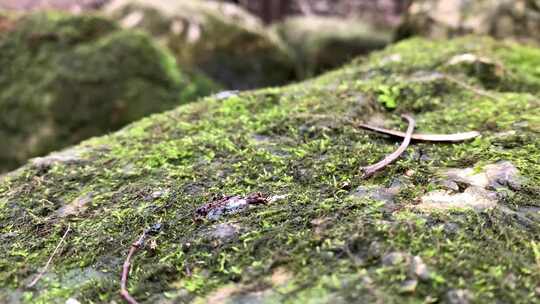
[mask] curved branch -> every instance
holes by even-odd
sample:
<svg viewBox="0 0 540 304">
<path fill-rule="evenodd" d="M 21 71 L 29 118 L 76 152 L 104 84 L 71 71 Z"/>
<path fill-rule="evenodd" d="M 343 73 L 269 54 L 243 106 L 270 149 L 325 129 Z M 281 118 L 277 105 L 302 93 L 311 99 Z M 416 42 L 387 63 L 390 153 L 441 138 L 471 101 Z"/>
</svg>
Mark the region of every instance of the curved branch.
<svg viewBox="0 0 540 304">
<path fill-rule="evenodd" d="M 467 132 L 450 134 L 412 134 L 411 137 L 412 140 L 422 141 L 439 142 L 458 142 L 467 140 L 472 139 L 479 136 L 481 134 L 476 131 Z M 365 124 L 359 123 L 361 124 L 355 124 L 355 126 L 365 129 L 384 134 L 392 136 L 397 137 L 405 138 L 406 134 L 402 132 L 393 130 L 386 129 Z"/>
<path fill-rule="evenodd" d="M 388 165 L 393 162 L 403 153 L 410 143 L 412 135 L 414 130 L 415 124 L 415 120 L 411 116 L 403 114 L 401 117 L 407 120 L 409 124 L 403 141 L 397 150 L 380 161 L 375 164 L 361 168 L 362 173 L 362 178 L 367 178 L 371 176 Z"/>
<path fill-rule="evenodd" d="M 139 304 L 129 293 L 127 289 L 127 281 L 131 266 L 131 258 L 142 245 L 147 234 L 146 229 L 141 235 L 138 240 L 131 245 L 130 250 L 123 265 L 123 269 L 121 279 L 121 288 L 120 293 L 123 298 L 130 304 Z"/>
</svg>

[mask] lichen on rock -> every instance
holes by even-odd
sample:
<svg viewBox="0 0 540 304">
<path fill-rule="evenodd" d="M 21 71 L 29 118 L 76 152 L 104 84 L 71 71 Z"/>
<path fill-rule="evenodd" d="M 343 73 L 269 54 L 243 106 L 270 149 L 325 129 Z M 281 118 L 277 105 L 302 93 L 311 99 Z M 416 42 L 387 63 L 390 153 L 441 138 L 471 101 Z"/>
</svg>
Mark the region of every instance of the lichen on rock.
<svg viewBox="0 0 540 304">
<path fill-rule="evenodd" d="M 0 153 L 0 171 L 13 168 L 28 159 L 78 142 L 92 136 L 104 134 L 151 113 L 163 111 L 211 92 L 215 86 L 210 82 L 183 74 L 178 68 L 171 54 L 156 45 L 145 34 L 122 30 L 114 23 L 104 18 L 92 15 L 71 16 L 58 13 L 36 13 L 24 16 L 10 18 L 10 26 L 0 32 L 0 141 L 3 147 Z"/>
<path fill-rule="evenodd" d="M 288 86 L 232 94 L 223 99 L 212 96 L 139 121 L 115 133 L 80 143 L 82 163 L 58 162 L 39 168 L 29 163 L 0 181 L 0 302 L 62 303 L 71 298 L 82 302 L 118 302 L 121 267 L 133 240 L 154 223 L 162 223 L 160 234 L 149 237 L 133 259 L 128 288 L 132 296 L 142 303 L 206 303 L 214 299 L 227 303 L 253 301 L 264 303 L 434 302 L 438 301 L 532 303 L 538 299 L 540 231 L 539 103 L 540 75 L 536 72 L 540 57 L 538 49 L 476 36 L 447 41 L 407 40 L 312 80 Z M 415 208 L 429 192 L 445 189 L 439 182 L 441 170 L 473 168 L 478 173 L 501 161 L 512 163 L 521 178 L 519 187 L 503 187 L 491 208 L 426 212 Z M 483 134 L 473 140 L 451 144 L 414 142 L 399 160 L 369 180 L 360 179 L 359 168 L 377 161 L 398 145 L 395 140 L 354 127 L 350 120 L 367 121 L 376 115 L 386 128 L 403 130 L 405 126 L 397 114 L 408 112 L 414 114 L 419 133 L 451 133 L 476 130 Z M 280 198 L 213 219 L 194 219 L 197 209 L 217 197 L 242 197 L 257 192 Z M 495 84 L 486 83 L 486 76 L 466 67 L 448 66 L 448 61 L 461 54 L 472 54 L 498 63 L 506 71 Z M 47 261 L 68 224 L 72 230 L 45 276 L 32 290 L 24 287 Z M 359 189 L 392 189 L 392 208 L 371 195 L 355 195 Z M 390 92 L 396 108 L 388 109 L 378 100 L 383 92 Z M 58 211 L 82 202 L 84 207 L 61 218 Z M 400 262 L 390 262 L 394 252 L 405 258 Z"/>
</svg>

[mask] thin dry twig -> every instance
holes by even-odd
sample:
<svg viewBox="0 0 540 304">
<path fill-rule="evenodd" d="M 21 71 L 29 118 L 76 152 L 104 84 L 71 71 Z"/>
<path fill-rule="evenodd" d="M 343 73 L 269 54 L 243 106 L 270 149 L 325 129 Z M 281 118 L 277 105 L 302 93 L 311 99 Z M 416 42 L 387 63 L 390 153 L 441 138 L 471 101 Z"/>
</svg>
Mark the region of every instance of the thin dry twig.
<svg viewBox="0 0 540 304">
<path fill-rule="evenodd" d="M 143 244 L 148 232 L 146 229 L 137 240 L 131 245 L 130 250 L 123 265 L 123 269 L 121 279 L 121 287 L 120 294 L 128 303 L 133 304 L 139 304 L 129 293 L 127 289 L 127 281 L 131 266 L 131 261 L 130 261 L 132 257 Z"/>
<path fill-rule="evenodd" d="M 58 243 L 53 252 L 49 258 L 46 264 L 34 279 L 32 282 L 27 285 L 28 289 L 32 287 L 38 282 L 48 269 L 52 260 L 58 251 L 60 247 L 65 240 L 67 235 L 70 231 L 71 229 L 69 223 L 68 226 L 61 239 Z"/>
<path fill-rule="evenodd" d="M 410 143 L 412 134 L 414 130 L 415 124 L 415 120 L 411 116 L 403 114 L 402 117 L 407 120 L 409 124 L 403 141 L 397 150 L 391 154 L 387 156 L 382 160 L 375 164 L 365 167 L 361 168 L 362 172 L 363 172 L 362 177 L 364 178 L 368 178 L 394 161 L 403 153 Z"/>
<path fill-rule="evenodd" d="M 419 141 L 442 142 L 458 142 L 467 140 L 472 139 L 479 136 L 481 134 L 476 131 L 471 131 L 469 132 L 458 133 L 450 134 L 412 134 L 411 139 Z M 405 138 L 406 134 L 400 131 L 391 130 L 369 125 L 360 123 L 355 125 L 361 128 L 392 136 Z"/>
</svg>

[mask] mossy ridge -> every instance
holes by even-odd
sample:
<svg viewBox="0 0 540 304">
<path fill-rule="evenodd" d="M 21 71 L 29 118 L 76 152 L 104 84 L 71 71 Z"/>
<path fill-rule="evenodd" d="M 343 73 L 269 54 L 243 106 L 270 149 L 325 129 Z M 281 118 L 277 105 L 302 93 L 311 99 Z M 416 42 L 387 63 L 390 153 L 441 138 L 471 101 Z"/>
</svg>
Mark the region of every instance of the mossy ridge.
<svg viewBox="0 0 540 304">
<path fill-rule="evenodd" d="M 540 78 L 522 56 L 519 62 L 507 58 L 523 52 L 539 56 L 539 50 L 473 37 L 446 42 L 430 42 L 418 39 L 403 42 L 341 69 L 304 83 L 243 93 L 223 100 L 212 97 L 137 122 L 112 135 L 89 140 L 78 147 L 86 150 L 79 165 L 57 163 L 47 168 L 27 165 L 0 184 L 1 232 L 0 271 L 1 297 L 16 296 L 15 290 L 29 280 L 44 264 L 69 221 L 73 230 L 64 251 L 55 259 L 49 276 L 42 279 L 35 292 L 27 291 L 22 296 L 27 303 L 63 302 L 69 296 L 94 303 L 118 300 L 120 268 L 130 243 L 148 226 L 159 221 L 165 226 L 156 238 L 156 250 L 144 249 L 136 256 L 130 280 L 131 293 L 141 301 L 205 302 L 205 297 L 225 289 L 231 304 L 259 293 L 261 303 L 375 300 L 414 303 L 441 300 L 449 289 L 469 288 L 477 302 L 501 301 L 519 303 L 537 302 L 538 270 L 539 218 L 531 214 L 528 226 L 499 209 L 480 212 L 457 211 L 422 214 L 407 209 L 423 193 L 438 187 L 431 179 L 440 168 L 475 166 L 510 159 L 528 181 L 522 190 L 511 193 L 503 204 L 509 208 L 539 205 L 540 168 L 538 91 L 523 92 L 523 87 L 534 88 Z M 418 120 L 418 131 L 443 133 L 475 129 L 483 131 L 480 139 L 455 145 L 415 144 L 404 157 L 370 181 L 359 180 L 358 167 L 375 162 L 395 148 L 395 142 L 352 127 L 349 119 L 364 119 L 381 112 L 403 129 L 404 124 L 377 102 L 381 85 L 397 87 L 395 114 L 411 110 Z M 208 234 L 215 222 L 193 222 L 193 210 L 217 194 L 245 194 L 256 191 L 287 196 L 281 200 L 221 219 L 218 223 L 235 223 L 243 229 L 232 241 L 216 243 Z M 453 56 L 465 53 L 479 54 L 501 63 L 513 82 L 484 87 L 483 78 L 467 67 L 448 69 L 447 63 Z M 415 293 L 401 293 L 401 284 L 407 277 L 407 266 L 400 264 L 382 266 L 379 255 L 393 251 L 403 251 L 422 257 L 432 273 L 431 280 L 419 282 Z M 397 177 L 403 184 L 395 209 L 389 209 L 380 203 L 350 195 L 358 185 L 390 185 Z M 81 195 L 92 193 L 92 202 L 83 214 L 66 218 L 58 217 L 58 209 Z M 277 286 L 270 277 L 277 268 L 285 268 L 292 278 Z M 73 282 L 68 272 L 73 271 L 86 279 Z M 422 163 L 414 155 L 421 152 L 430 158 Z M 410 178 L 402 178 L 406 170 L 415 170 Z M 367 248 L 380 247 L 375 254 Z M 505 132 L 518 131 L 509 137 Z M 100 274 L 88 277 L 95 270 Z"/>
<path fill-rule="evenodd" d="M 150 113 L 159 112 L 170 109 L 182 103 L 210 93 L 216 86 L 201 77 L 196 78 L 180 72 L 172 55 L 154 43 L 143 33 L 122 30 L 114 23 L 104 18 L 93 15 L 73 16 L 53 12 L 30 14 L 17 19 L 11 29 L 0 32 L 0 64 L 3 68 L 0 77 L 0 138 L 3 143 L 13 148 L 0 152 L 0 167 L 2 171 L 10 169 L 32 157 L 40 155 L 119 128 Z"/>
</svg>

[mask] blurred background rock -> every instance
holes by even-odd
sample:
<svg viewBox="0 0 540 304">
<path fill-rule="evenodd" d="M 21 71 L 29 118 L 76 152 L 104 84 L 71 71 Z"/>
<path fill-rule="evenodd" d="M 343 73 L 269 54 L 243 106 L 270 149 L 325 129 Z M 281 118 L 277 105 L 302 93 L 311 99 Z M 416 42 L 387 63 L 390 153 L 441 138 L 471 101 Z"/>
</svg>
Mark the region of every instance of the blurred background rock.
<svg viewBox="0 0 540 304">
<path fill-rule="evenodd" d="M 50 0 L 0 0 L 0 8 L 22 11 L 48 9 L 59 9 L 77 13 L 89 10 L 103 10 L 126 28 L 144 30 L 172 50 L 180 64 L 185 68 L 201 71 L 230 89 L 243 89 L 279 85 L 296 80 L 300 80 L 339 66 L 353 58 L 383 47 L 391 41 L 395 29 L 411 1 L 407 0 L 221 0 Z"/>
<path fill-rule="evenodd" d="M 404 19 L 397 32 L 397 38 L 401 39 L 417 35 L 433 38 L 449 38 L 467 34 L 490 35 L 500 39 L 511 38 L 521 42 L 536 43 L 540 42 L 540 0 L 479 0 L 475 1 L 457 0 L 415 0 L 409 7 Z"/>
<path fill-rule="evenodd" d="M 287 47 L 279 37 L 265 27 L 259 19 L 237 5 L 229 3 L 198 1 L 140 0 L 115 0 L 105 7 L 105 12 L 126 29 L 138 29 L 147 32 L 171 50 L 182 67 L 202 72 L 230 89 L 248 89 L 260 87 L 282 85 L 295 79 L 295 64 Z"/>
<path fill-rule="evenodd" d="M 0 33 L 0 141 L 2 145 L 0 152 L 0 171 L 14 168 L 30 157 L 39 156 L 91 137 L 112 131 L 149 114 L 164 111 L 218 90 L 218 86 L 205 76 L 183 72 L 177 65 L 172 54 L 152 41 L 150 37 L 142 33 L 123 30 L 115 22 L 96 15 L 72 15 L 59 12 L 34 12 L 15 17 L 4 17 L 4 29 Z"/>
</svg>

